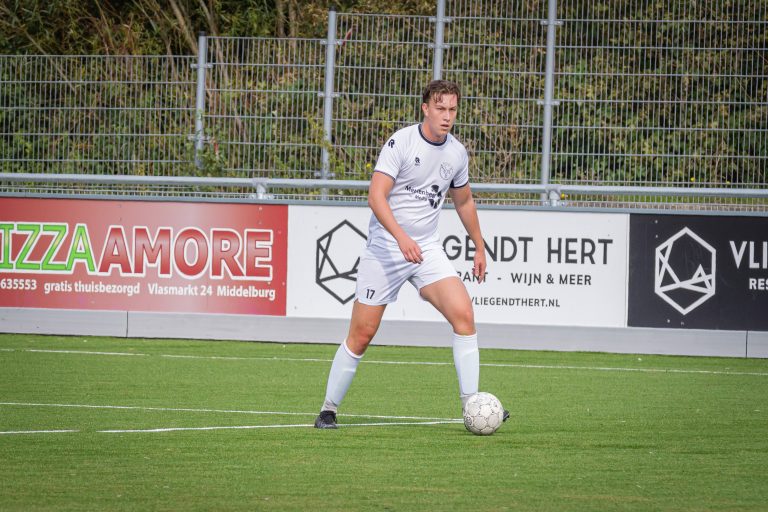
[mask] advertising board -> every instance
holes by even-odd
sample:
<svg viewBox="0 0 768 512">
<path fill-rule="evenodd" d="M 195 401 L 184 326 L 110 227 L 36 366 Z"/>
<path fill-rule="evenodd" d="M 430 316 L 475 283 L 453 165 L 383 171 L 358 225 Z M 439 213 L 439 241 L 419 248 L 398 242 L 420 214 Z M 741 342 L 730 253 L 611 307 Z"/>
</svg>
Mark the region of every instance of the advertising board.
<svg viewBox="0 0 768 512">
<path fill-rule="evenodd" d="M 488 264 L 485 282 L 480 284 L 471 272 L 475 250 L 454 210 L 445 209 L 440 216 L 440 231 L 443 248 L 456 269 L 457 275 L 467 286 L 475 308 L 477 322 L 622 327 L 626 325 L 626 308 L 627 214 L 605 214 L 481 210 L 479 214 L 485 240 Z M 370 210 L 366 208 L 306 206 L 291 206 L 289 212 L 289 263 L 287 316 L 344 318 L 348 316 L 354 296 L 357 264 L 366 242 Z M 387 308 L 384 318 L 441 321 L 440 315 L 421 299 L 409 284 L 401 290 L 398 301 Z"/>
<path fill-rule="evenodd" d="M 628 326 L 768 331 L 768 217 L 744 217 L 632 214 L 631 225 Z"/>
<path fill-rule="evenodd" d="M 285 315 L 287 206 L 167 202 L 3 198 L 0 202 L 0 307 L 62 308 L 73 309 Z"/>
</svg>

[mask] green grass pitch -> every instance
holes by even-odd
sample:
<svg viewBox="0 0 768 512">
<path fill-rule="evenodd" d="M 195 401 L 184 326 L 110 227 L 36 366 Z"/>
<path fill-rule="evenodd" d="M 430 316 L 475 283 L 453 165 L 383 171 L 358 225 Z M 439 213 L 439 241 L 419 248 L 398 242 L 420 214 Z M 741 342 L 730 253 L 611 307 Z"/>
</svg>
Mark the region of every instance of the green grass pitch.
<svg viewBox="0 0 768 512">
<path fill-rule="evenodd" d="M 731 511 L 768 509 L 768 363 L 764 360 L 481 350 L 481 389 L 498 395 L 512 417 L 493 437 L 476 437 L 461 425 L 456 380 L 450 348 L 370 347 L 338 417 L 343 427 L 333 432 L 310 428 L 323 398 L 326 378 L 336 346 L 324 345 L 0 335 L 0 511 L 134 510 L 139 511 L 216 510 L 406 510 L 561 511 L 610 510 Z"/>
</svg>

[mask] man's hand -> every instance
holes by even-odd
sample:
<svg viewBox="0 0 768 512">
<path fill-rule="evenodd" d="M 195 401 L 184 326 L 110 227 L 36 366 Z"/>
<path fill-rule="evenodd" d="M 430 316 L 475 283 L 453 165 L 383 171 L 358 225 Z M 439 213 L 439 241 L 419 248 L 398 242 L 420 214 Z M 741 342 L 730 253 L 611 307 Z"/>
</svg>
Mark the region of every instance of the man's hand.
<svg viewBox="0 0 768 512">
<path fill-rule="evenodd" d="M 416 242 L 407 235 L 404 235 L 397 240 L 400 249 L 406 261 L 413 263 L 420 264 L 423 260 L 421 248 Z"/>
<path fill-rule="evenodd" d="M 475 251 L 473 270 L 473 275 L 477 278 L 480 283 L 484 282 L 485 278 L 486 270 L 487 266 L 486 261 L 486 257 L 485 252 L 483 248 Z"/>
<path fill-rule="evenodd" d="M 475 203 L 471 193 L 469 184 L 463 187 L 450 189 L 449 191 L 458 215 L 467 232 L 474 243 L 476 249 L 474 258 L 473 275 L 477 278 L 478 282 L 484 282 L 487 264 L 486 263 L 485 246 L 481 232 Z"/>
</svg>

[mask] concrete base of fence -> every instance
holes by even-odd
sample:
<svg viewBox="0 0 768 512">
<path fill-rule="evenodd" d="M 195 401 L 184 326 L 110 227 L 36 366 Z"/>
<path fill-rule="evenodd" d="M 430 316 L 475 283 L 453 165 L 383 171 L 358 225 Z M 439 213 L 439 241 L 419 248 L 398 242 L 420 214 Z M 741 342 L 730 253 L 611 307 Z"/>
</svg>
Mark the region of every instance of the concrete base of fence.
<svg viewBox="0 0 768 512">
<path fill-rule="evenodd" d="M 747 338 L 747 357 L 756 358 L 768 358 L 768 332 L 749 332 Z"/>
<path fill-rule="evenodd" d="M 338 344 L 346 334 L 348 320 L 237 315 L 137 312 L 11 308 L 0 308 L 0 332 L 19 333 L 156 338 L 181 338 L 196 339 L 320 343 Z M 634 328 L 604 328 L 492 324 L 478 324 L 478 331 L 481 348 L 679 355 L 768 358 L 768 332 Z M 397 321 L 387 321 L 382 324 L 374 343 L 380 345 L 450 347 L 451 331 L 448 323 Z"/>
<path fill-rule="evenodd" d="M 0 308 L 0 332 L 9 333 L 21 333 L 55 335 L 77 335 L 126 337 L 128 323 L 126 311 L 102 311 L 28 308 Z"/>
</svg>

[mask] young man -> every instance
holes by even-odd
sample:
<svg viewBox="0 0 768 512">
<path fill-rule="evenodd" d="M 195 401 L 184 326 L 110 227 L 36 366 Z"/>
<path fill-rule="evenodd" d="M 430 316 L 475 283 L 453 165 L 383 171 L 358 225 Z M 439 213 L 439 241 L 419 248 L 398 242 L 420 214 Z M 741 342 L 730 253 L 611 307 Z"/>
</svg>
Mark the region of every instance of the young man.
<svg viewBox="0 0 768 512">
<path fill-rule="evenodd" d="M 450 194 L 460 219 L 476 248 L 473 272 L 480 282 L 484 279 L 486 267 L 484 245 L 475 204 L 469 187 L 468 158 L 465 147 L 450 134 L 456 118 L 460 95 L 458 84 L 437 79 L 429 83 L 423 92 L 422 103 L 423 122 L 397 131 L 382 147 L 371 181 L 368 202 L 372 212 L 366 249 L 358 267 L 356 294 L 348 334 L 335 355 L 328 378 L 325 400 L 315 423 L 315 428 L 328 429 L 337 428 L 336 413 L 353 379 L 359 362 L 378 329 L 387 304 L 394 302 L 402 285 L 407 281 L 417 288 L 422 298 L 431 303 L 453 326 L 453 351 L 462 402 L 478 391 L 479 357 L 472 304 L 466 289 L 443 251 L 437 229 L 440 210 L 446 196 Z"/>
</svg>

